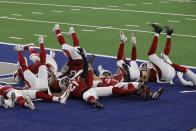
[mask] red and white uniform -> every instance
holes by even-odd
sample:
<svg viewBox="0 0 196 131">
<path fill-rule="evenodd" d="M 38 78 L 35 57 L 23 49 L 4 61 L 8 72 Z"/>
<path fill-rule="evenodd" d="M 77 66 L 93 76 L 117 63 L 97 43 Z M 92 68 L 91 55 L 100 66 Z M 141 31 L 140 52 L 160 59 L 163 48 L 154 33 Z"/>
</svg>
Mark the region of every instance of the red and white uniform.
<svg viewBox="0 0 196 131">
<path fill-rule="evenodd" d="M 46 54 L 46 65 L 50 65 L 54 71 L 55 72 L 59 71 L 58 70 L 58 67 L 56 62 L 54 58 L 55 58 L 55 52 L 51 50 L 50 49 L 50 53 L 48 54 Z M 36 63 L 40 61 L 40 58 L 39 53 L 37 53 L 34 47 L 35 46 L 29 46 L 28 48 L 30 56 L 29 57 L 30 60 L 34 63 Z"/>
<path fill-rule="evenodd" d="M 98 78 L 100 79 L 98 81 L 94 81 L 94 86 L 100 87 L 107 86 L 113 86 L 117 84 L 118 83 L 123 81 L 123 76 L 120 72 L 119 74 L 114 74 L 113 76 L 109 77 L 102 76 Z"/>
<path fill-rule="evenodd" d="M 137 55 L 136 46 L 133 46 L 131 50 L 131 60 L 129 64 L 128 64 L 124 61 L 126 61 L 124 50 L 125 43 L 121 40 L 118 51 L 117 58 L 117 65 L 119 69 L 117 70 L 120 72 L 125 76 L 127 72 L 125 70 L 123 66 L 123 64 L 127 65 L 128 67 L 129 74 L 130 76 L 130 80 L 128 81 L 135 81 L 139 79 L 140 77 L 140 73 L 139 68 L 137 64 L 136 59 Z"/>
<path fill-rule="evenodd" d="M 22 107 L 26 106 L 25 105 L 25 94 L 22 93 L 22 90 L 18 90 L 13 88 L 12 86 L 8 85 L 3 85 L 5 86 L 0 86 L 0 95 L 5 96 L 3 97 L 7 99 L 11 98 L 12 93 L 16 94 L 15 95 L 15 100 L 13 101 L 17 103 Z M 6 100 L 5 102 L 8 106 L 12 107 L 11 106 L 10 104 L 11 104 L 9 100 Z"/>
<path fill-rule="evenodd" d="M 29 69 L 22 53 L 19 49 L 18 53 L 18 57 L 19 63 L 23 72 L 24 76 L 24 79 L 28 82 L 29 86 L 29 89 L 34 90 L 44 90 L 48 91 L 49 90 L 48 83 L 48 74 L 46 64 L 45 66 L 46 60 L 46 55 L 45 48 L 43 43 L 40 43 L 40 51 L 39 55 L 40 59 L 39 64 L 37 75 L 32 72 Z"/>
<path fill-rule="evenodd" d="M 172 81 L 175 76 L 175 69 L 169 64 L 165 62 L 155 54 L 157 47 L 159 34 L 157 33 L 155 33 L 153 41 L 150 48 L 148 52 L 148 55 L 150 62 L 148 62 L 146 68 L 150 70 L 149 82 L 150 81 L 155 81 L 160 82 L 158 81 L 168 82 Z M 171 49 L 167 47 L 171 45 L 171 37 L 168 36 L 167 39 L 165 48 L 164 52 L 166 54 L 165 52 L 169 52 L 170 50 Z"/>
<path fill-rule="evenodd" d="M 13 87 L 8 85 L 2 86 L 1 84 L 0 86 L 0 95 L 6 97 L 4 98 L 8 97 L 6 96 L 9 91 L 13 89 Z"/>
<path fill-rule="evenodd" d="M 14 76 L 15 81 L 19 83 L 20 82 L 21 82 L 25 81 L 23 72 L 21 67 L 20 67 L 15 71 Z M 39 62 L 35 62 L 37 63 L 33 63 L 30 67 L 29 65 L 29 69 L 33 74 L 37 74 L 38 73 L 38 69 L 40 65 L 40 63 Z"/>
<path fill-rule="evenodd" d="M 31 46 L 27 49 L 29 49 L 30 57 L 29 55 L 30 60 L 34 63 L 28 67 L 30 71 L 34 74 L 38 74 L 38 70 L 40 65 L 40 57 L 38 53 L 37 54 L 33 46 Z M 51 50 L 49 56 L 47 53 L 46 56 L 46 65 L 53 69 L 55 73 L 58 71 L 58 67 L 56 61 L 54 59 L 55 55 Z M 25 81 L 23 72 L 20 66 L 16 71 L 15 70 L 14 77 L 15 81 L 19 83 L 19 82 L 24 81 Z"/>
<path fill-rule="evenodd" d="M 50 95 L 49 95 L 46 93 L 42 91 L 34 90 L 20 90 L 16 89 L 13 87 L 9 85 L 4 85 L 6 86 L 0 86 L 0 95 L 4 96 L 4 98 L 8 99 L 10 98 L 12 93 L 14 92 L 15 96 L 16 97 L 14 101 L 20 105 L 20 106 L 24 106 L 26 97 L 30 97 L 29 98 L 34 100 L 36 99 L 40 99 L 48 101 L 54 101 L 59 102 L 59 97 L 54 96 Z M 8 101 L 7 103 L 9 104 Z"/>
<path fill-rule="evenodd" d="M 68 57 L 68 61 L 66 65 L 64 74 L 62 75 L 67 75 L 71 77 L 72 77 L 79 71 L 83 69 L 83 63 L 82 56 L 77 52 L 79 52 L 78 48 L 80 48 L 79 45 L 79 41 L 77 37 L 75 32 L 72 32 L 71 34 L 74 45 L 74 47 L 68 44 L 67 43 L 62 34 L 59 27 L 55 29 L 56 36 L 59 43 L 60 44 L 65 55 L 66 56 Z"/>
<path fill-rule="evenodd" d="M 130 95 L 135 94 L 138 88 L 139 82 L 121 82 L 119 83 L 115 84 L 117 85 L 102 87 L 97 87 L 91 88 L 84 93 L 83 95 L 83 99 L 88 102 L 90 102 L 93 98 L 93 100 L 97 100 L 101 97 L 109 96 L 114 95 L 121 95 L 119 96 Z"/>
<path fill-rule="evenodd" d="M 70 80 L 69 87 L 71 91 L 70 94 L 71 97 L 79 99 L 82 99 L 83 93 L 87 90 L 93 86 L 93 71 L 90 69 L 89 68 L 87 75 L 87 77 L 85 78 L 80 77 L 82 76 L 78 76 L 72 80 Z M 50 90 L 56 92 L 54 93 L 61 92 L 64 88 L 68 88 L 66 87 L 62 87 L 65 86 L 60 83 L 60 79 L 58 80 L 53 81 L 50 85 Z"/>
</svg>

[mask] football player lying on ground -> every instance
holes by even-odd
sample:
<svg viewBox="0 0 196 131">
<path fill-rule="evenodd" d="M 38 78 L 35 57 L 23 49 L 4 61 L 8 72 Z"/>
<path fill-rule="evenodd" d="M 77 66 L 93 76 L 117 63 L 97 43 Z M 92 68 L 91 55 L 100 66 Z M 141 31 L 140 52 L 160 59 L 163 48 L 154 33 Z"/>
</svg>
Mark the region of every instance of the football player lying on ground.
<svg viewBox="0 0 196 131">
<path fill-rule="evenodd" d="M 119 73 L 112 76 L 111 72 L 102 68 L 99 68 L 100 74 L 99 78 L 94 75 L 95 80 L 93 83 L 93 88 L 91 88 L 84 93 L 83 98 L 85 100 L 90 104 L 91 104 L 95 107 L 100 108 L 104 107 L 102 106 L 104 105 L 98 102 L 97 101 L 99 97 L 115 95 L 121 95 L 119 96 L 126 95 L 138 95 L 144 97 L 144 99 L 158 99 L 158 98 L 163 92 L 163 88 L 159 88 L 154 94 L 147 86 L 145 86 L 144 82 L 122 82 L 122 75 L 119 74 Z M 88 61 L 88 65 L 92 68 L 92 65 L 94 57 L 93 54 L 91 57 L 90 55 Z M 136 48 L 136 38 L 134 38 L 134 48 Z M 122 47 L 122 43 L 120 43 L 120 50 Z M 136 52 L 134 54 L 136 57 Z M 131 58 L 134 60 L 136 59 Z"/>
<path fill-rule="evenodd" d="M 125 57 L 124 50 L 125 42 L 127 41 L 127 37 L 125 36 L 123 32 L 120 31 L 120 44 L 118 49 L 117 58 L 117 64 L 118 68 L 117 69 L 117 73 L 113 74 L 112 77 L 105 79 L 104 75 L 102 75 L 104 72 L 105 76 L 107 73 L 110 77 L 112 73 L 107 70 L 102 69 L 102 68 L 101 64 L 99 67 L 100 73 L 98 80 L 95 75 L 94 79 L 95 78 L 93 82 L 94 84 L 92 85 L 97 86 L 111 86 L 115 85 L 115 84 L 123 81 L 124 82 L 129 82 L 138 80 L 140 77 L 140 73 L 139 68 L 136 62 L 137 53 L 136 46 L 136 39 L 135 34 L 132 33 L 131 38 L 130 36 L 131 40 L 132 47 L 131 50 L 131 59 L 130 63 L 127 62 Z M 89 60 L 88 58 L 89 64 L 89 66 L 91 66 L 93 62 L 94 56 L 95 55 L 89 55 Z M 101 81 L 103 82 L 100 82 Z"/>
<path fill-rule="evenodd" d="M 68 60 L 68 61 L 63 67 L 61 71 L 61 73 L 62 73 L 60 77 L 67 76 L 72 77 L 79 71 L 83 69 L 83 61 L 81 55 L 79 53 L 80 51 L 78 50 L 83 50 L 83 49 L 79 47 L 79 40 L 75 32 L 73 27 L 70 27 L 69 31 L 67 33 L 68 37 L 71 34 L 74 46 L 74 47 L 68 44 L 64 38 L 62 33 L 61 32 L 60 28 L 58 24 L 56 24 L 53 29 L 53 32 L 55 32 L 57 39 L 59 43 L 60 44 L 65 56 L 67 56 Z"/>
<path fill-rule="evenodd" d="M 168 82 L 172 83 L 172 81 L 175 76 L 175 71 L 174 66 L 179 66 L 177 65 L 171 65 L 167 63 L 166 63 L 160 58 L 155 54 L 157 49 L 158 40 L 159 36 L 163 29 L 163 28 L 154 24 L 151 24 L 155 32 L 154 38 L 152 43 L 150 47 L 148 52 L 149 62 L 143 63 L 140 66 L 140 73 L 143 78 L 146 78 L 146 81 L 157 82 Z M 171 36 L 173 32 L 173 29 L 168 28 L 170 27 L 165 27 L 165 30 L 167 34 L 167 38 L 165 46 L 163 53 L 167 54 L 170 50 L 171 49 L 167 47 L 170 45 L 171 45 Z"/>
<path fill-rule="evenodd" d="M 155 54 L 157 46 L 158 41 L 158 37 L 163 29 L 163 28 L 157 25 L 153 24 L 152 25 L 153 29 L 154 27 L 155 34 L 154 39 L 148 53 L 149 58 L 151 62 L 149 65 L 149 63 L 145 64 L 142 64 L 141 69 L 140 67 L 141 73 L 144 77 L 145 76 L 148 81 L 156 81 L 161 82 L 159 81 L 166 82 L 171 82 L 175 76 L 176 71 L 180 72 L 185 73 L 187 77 L 191 80 L 191 84 L 190 82 L 185 82 L 179 74 L 178 72 L 178 75 L 182 83 L 183 82 L 185 84 L 192 85 L 196 84 L 196 75 L 189 69 L 185 67 L 174 63 L 170 60 L 168 56 L 171 50 L 171 36 L 173 32 L 173 29 L 167 26 L 164 27 L 167 34 L 167 38 L 164 50 L 161 54 L 161 58 L 160 58 Z"/>
<path fill-rule="evenodd" d="M 111 72 L 107 71 L 109 70 L 100 69 L 103 67 L 99 66 L 99 69 L 100 73 L 98 81 L 94 80 L 94 86 L 101 86 L 98 84 L 104 84 L 104 86 L 111 86 L 115 85 L 120 82 L 129 82 L 133 81 L 140 80 L 140 73 L 139 68 L 136 62 L 137 55 L 136 44 L 136 39 L 135 34 L 131 33 L 133 34 L 130 36 L 132 46 L 131 51 L 131 59 L 130 63 L 127 62 L 125 58 L 124 49 L 125 43 L 127 39 L 123 32 L 120 32 L 120 44 L 118 49 L 117 58 L 117 64 L 118 68 L 117 69 L 117 73 L 113 74 L 110 78 L 110 79 L 105 77 L 106 74 L 107 73 L 110 77 L 111 76 Z M 92 57 L 94 56 L 89 56 L 89 63 L 91 66 L 94 58 Z M 102 82 L 99 81 L 101 80 Z M 105 75 L 103 75 L 104 73 Z"/>
<path fill-rule="evenodd" d="M 26 82 L 26 88 L 33 90 L 39 90 L 48 91 L 49 95 L 50 93 L 48 85 L 48 71 L 46 65 L 45 66 L 46 60 L 46 54 L 43 41 L 43 37 L 39 37 L 40 50 L 39 54 L 40 60 L 38 65 L 38 70 L 37 74 L 35 74 L 29 70 L 27 63 L 23 55 L 20 47 L 21 47 L 20 45 L 16 46 L 16 49 L 18 53 L 18 59 L 19 63 L 24 75 L 24 78 Z"/>
<path fill-rule="evenodd" d="M 171 48 L 171 44 L 168 44 L 167 47 L 169 51 L 167 52 L 165 52 L 161 53 L 161 56 L 164 61 L 165 62 L 173 66 L 177 72 L 177 75 L 180 81 L 183 85 L 190 86 L 196 86 L 196 74 L 193 72 L 188 68 L 184 66 L 180 65 L 177 64 L 172 62 L 169 57 L 169 55 Z M 188 81 L 183 78 L 183 74 L 186 76 L 189 81 Z"/>
<path fill-rule="evenodd" d="M 84 100 L 90 104 L 97 108 L 103 108 L 103 104 L 100 103 L 96 101 L 99 98 L 97 97 L 105 96 L 109 96 L 113 94 L 119 95 L 136 94 L 140 92 L 140 94 L 141 96 L 146 98 L 149 97 L 155 99 L 157 99 L 163 91 L 163 90 L 161 87 L 157 92 L 153 93 L 147 88 L 142 84 L 139 87 L 139 82 L 137 83 L 125 83 L 127 84 L 122 83 L 118 85 L 118 82 L 120 81 L 116 81 L 116 86 L 109 86 L 103 87 L 103 85 L 105 86 L 106 84 L 102 84 L 102 87 L 96 87 L 92 88 L 93 86 L 93 71 L 91 67 L 89 69 L 88 64 L 84 53 L 82 49 L 82 51 L 78 52 L 81 56 L 84 64 L 83 69 L 83 71 L 80 75 L 76 76 L 70 80 L 69 79 L 68 77 L 64 77 L 58 80 L 59 79 L 55 79 L 49 83 L 50 87 L 50 90 L 56 92 L 56 93 L 61 92 L 65 88 L 69 87 L 68 88 L 70 91 L 70 96 L 77 99 Z M 141 90 L 140 88 L 141 86 Z"/>
<path fill-rule="evenodd" d="M 120 44 L 118 50 L 117 58 L 118 74 L 122 74 L 123 78 L 124 83 L 125 82 L 129 82 L 138 80 L 140 77 L 140 73 L 139 68 L 136 61 L 137 56 L 136 43 L 136 39 L 135 34 L 132 33 L 131 37 L 130 35 L 131 40 L 131 44 L 132 46 L 131 51 L 130 55 L 131 53 L 131 60 L 128 64 L 128 60 L 127 62 L 124 51 L 125 44 L 127 40 L 127 38 L 122 31 L 121 33 L 120 31 L 120 39 L 121 37 Z"/>
<path fill-rule="evenodd" d="M 51 95 L 49 95 L 45 92 L 44 91 L 32 90 L 21 90 L 17 89 L 12 86 L 8 85 L 0 85 L 0 106 L 2 106 L 6 108 L 11 107 L 11 108 L 14 107 L 14 103 L 16 103 L 20 105 L 22 107 L 26 107 L 32 110 L 36 109 L 32 101 L 30 100 L 40 99 L 51 102 L 51 101 L 58 102 L 62 104 L 65 104 L 67 98 L 66 93 L 68 92 L 65 92 L 59 97 Z"/>
<path fill-rule="evenodd" d="M 69 87 L 68 88 L 70 91 L 70 95 L 72 98 L 76 98 L 82 100 L 84 100 L 95 108 L 103 108 L 103 104 L 97 101 L 99 97 L 115 95 L 134 95 L 132 94 L 138 95 L 144 98 L 145 99 L 158 99 L 161 94 L 163 93 L 163 89 L 161 88 L 159 89 L 155 92 L 154 93 L 147 88 L 144 84 L 144 82 L 140 83 L 138 82 L 128 83 L 122 82 L 124 83 L 116 83 L 116 85 L 112 86 L 103 86 L 105 87 L 102 86 L 107 84 L 97 84 L 101 87 L 93 87 L 93 71 L 90 67 L 87 71 L 87 69 L 83 69 L 84 73 L 85 75 L 80 75 L 71 80 L 70 81 L 68 77 L 64 77 L 59 80 L 52 81 L 54 85 L 51 85 L 50 90 L 52 91 L 56 91 L 57 94 L 60 90 L 60 93 L 65 88 Z M 87 68 L 88 68 L 88 66 L 84 67 Z M 87 65 L 89 64 L 85 64 L 83 65 Z M 108 76 L 108 80 L 110 79 Z M 88 72 L 86 73 L 85 74 L 84 72 Z M 86 63 L 88 62 L 83 62 Z"/>
<path fill-rule="evenodd" d="M 29 70 L 33 73 L 36 74 L 38 73 L 38 69 L 40 65 L 40 60 L 39 53 L 36 53 L 35 49 L 34 48 L 34 44 L 33 43 L 25 45 L 23 45 L 18 46 L 17 44 L 15 48 L 20 48 L 21 52 L 23 50 L 29 50 L 29 54 L 30 54 L 29 58 L 33 63 L 33 64 L 29 66 Z M 51 50 L 50 49 L 50 54 L 46 54 L 46 63 L 47 67 L 51 69 L 56 74 L 57 74 L 58 68 L 56 61 L 54 60 L 55 54 L 55 52 Z M 19 82 L 23 82 L 25 81 L 22 69 L 20 66 L 15 72 L 13 76 L 14 76 L 15 81 L 19 83 Z"/>
</svg>

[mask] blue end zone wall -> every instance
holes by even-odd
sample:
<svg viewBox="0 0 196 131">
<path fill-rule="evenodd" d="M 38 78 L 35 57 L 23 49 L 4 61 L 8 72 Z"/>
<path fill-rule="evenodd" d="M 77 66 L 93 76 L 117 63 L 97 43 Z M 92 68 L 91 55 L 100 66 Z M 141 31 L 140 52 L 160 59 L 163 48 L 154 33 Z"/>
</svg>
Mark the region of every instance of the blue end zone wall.
<svg viewBox="0 0 196 131">
<path fill-rule="evenodd" d="M 196 88 L 182 86 L 177 79 L 174 79 L 175 85 L 155 83 L 148 83 L 152 90 L 156 90 L 158 86 L 159 87 L 164 87 L 165 91 L 162 97 L 157 101 L 143 101 L 143 99 L 135 96 L 117 97 L 107 97 L 100 99 L 100 102 L 104 103 L 105 108 L 103 110 L 99 110 L 93 109 L 87 104 L 85 102 L 73 99 L 69 99 L 66 105 L 62 105 L 57 103 L 49 103 L 41 101 L 35 102 L 36 110 L 32 111 L 20 107 L 16 105 L 13 109 L 8 109 L 0 108 L 0 131 L 14 131 L 19 130 L 38 131 L 53 130 L 60 131 L 64 130 L 68 131 L 71 130 L 78 131 L 76 130 L 85 131 L 128 131 L 132 130 L 137 131 L 167 131 L 184 131 L 196 126 L 196 101 L 196 92 L 180 94 L 179 91 L 186 90 L 193 90 Z M 13 49 L 13 45 L 0 44 L 0 61 L 2 62 L 17 63 L 17 53 Z M 111 58 L 100 57 L 96 57 L 95 62 L 95 69 L 100 62 L 105 68 L 115 72 L 116 66 L 115 59 Z M 61 52 L 57 52 L 56 59 L 58 64 L 60 68 L 66 60 L 64 56 Z M 28 52 L 24 54 L 28 57 Z"/>
</svg>

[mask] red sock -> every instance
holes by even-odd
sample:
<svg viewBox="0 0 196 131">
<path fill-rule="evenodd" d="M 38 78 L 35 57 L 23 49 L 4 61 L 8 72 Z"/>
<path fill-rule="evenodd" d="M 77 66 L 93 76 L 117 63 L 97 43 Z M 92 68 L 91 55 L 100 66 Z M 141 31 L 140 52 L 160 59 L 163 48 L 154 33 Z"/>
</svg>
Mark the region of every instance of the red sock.
<svg viewBox="0 0 196 131">
<path fill-rule="evenodd" d="M 29 54 L 32 55 L 36 54 L 36 52 L 33 46 L 30 46 L 29 49 Z"/>
<path fill-rule="evenodd" d="M 148 94 L 146 95 L 151 96 L 151 94 L 153 94 L 150 90 L 149 88 L 145 88 L 143 92 L 143 94 Z"/>
<path fill-rule="evenodd" d="M 121 41 L 118 51 L 117 57 L 117 61 L 120 60 L 122 60 L 124 56 L 124 43 L 125 42 Z"/>
<path fill-rule="evenodd" d="M 173 63 L 171 66 L 176 70 L 184 73 L 187 71 L 187 68 L 183 66 Z"/>
<path fill-rule="evenodd" d="M 131 56 L 131 60 L 136 60 L 137 56 L 137 53 L 136 46 L 134 46 L 132 47 Z"/>
<path fill-rule="evenodd" d="M 17 103 L 22 107 L 24 107 L 25 101 L 25 99 L 21 96 L 17 98 Z"/>
<path fill-rule="evenodd" d="M 40 98 L 40 99 L 48 101 L 52 101 L 53 97 L 52 95 L 49 95 L 41 91 L 37 91 L 39 92 L 36 92 L 36 98 Z"/>
<path fill-rule="evenodd" d="M 171 48 L 171 38 L 167 38 L 166 43 L 164 50 L 164 52 L 163 53 L 168 56 L 170 52 Z"/>
<path fill-rule="evenodd" d="M 91 69 L 89 69 L 87 74 L 86 83 L 89 88 L 93 86 L 93 70 Z"/>
<path fill-rule="evenodd" d="M 23 71 L 23 72 L 28 69 L 28 66 L 26 65 L 26 61 L 21 51 L 18 51 L 18 60 L 21 67 Z"/>
<path fill-rule="evenodd" d="M 120 95 L 127 95 L 135 93 L 135 89 L 136 90 L 134 86 L 131 84 L 129 84 L 127 89 L 123 88 L 115 87 L 113 87 L 112 92 L 113 94 Z"/>
<path fill-rule="evenodd" d="M 89 104 L 93 104 L 96 100 L 94 96 L 89 96 L 87 100 L 87 101 Z"/>
<path fill-rule="evenodd" d="M 45 65 L 46 61 L 46 53 L 45 48 L 43 43 L 41 43 L 40 46 L 40 54 L 39 52 L 40 59 L 40 63 L 41 65 Z"/>
<path fill-rule="evenodd" d="M 77 33 L 72 33 L 72 38 L 74 45 L 74 47 L 79 46 L 79 40 L 76 34 Z"/>
<path fill-rule="evenodd" d="M 157 47 L 158 41 L 158 37 L 159 36 L 155 35 L 152 43 L 150 48 L 148 52 L 148 56 L 154 54 L 155 54 Z"/>
<path fill-rule="evenodd" d="M 56 36 L 58 41 L 61 46 L 66 43 L 66 42 L 59 28 L 58 30 L 57 28 L 56 32 Z"/>
</svg>

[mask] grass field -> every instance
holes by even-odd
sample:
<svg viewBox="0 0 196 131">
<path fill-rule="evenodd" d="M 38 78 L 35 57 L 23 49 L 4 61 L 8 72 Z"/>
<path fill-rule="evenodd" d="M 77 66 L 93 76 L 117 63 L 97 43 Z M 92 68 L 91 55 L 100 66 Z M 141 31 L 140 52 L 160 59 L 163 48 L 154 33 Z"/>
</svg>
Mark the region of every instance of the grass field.
<svg viewBox="0 0 196 131">
<path fill-rule="evenodd" d="M 119 30 L 123 31 L 128 35 L 132 32 L 136 33 L 138 40 L 138 59 L 142 59 L 147 60 L 147 51 L 151 43 L 153 34 L 151 27 L 147 24 L 151 22 L 158 23 L 161 25 L 169 25 L 175 29 L 173 37 L 173 44 L 172 48 L 171 59 L 177 63 L 187 65 L 196 66 L 195 52 L 196 50 L 196 1 L 190 0 L 166 0 L 162 1 L 152 0 L 97 0 L 33 0 L 12 0 L 2 1 L 0 0 L 0 42 L 19 43 L 28 43 L 32 42 L 37 43 L 37 35 L 46 35 L 45 42 L 47 47 L 54 48 L 60 48 L 52 31 L 52 29 L 55 23 L 59 23 L 63 31 L 67 31 L 70 25 L 73 25 L 79 37 L 81 43 L 81 47 L 85 48 L 87 52 L 115 56 L 116 54 L 119 43 Z M 166 35 L 161 35 L 158 49 L 158 53 L 160 53 L 164 46 Z M 128 41 L 126 51 L 126 55 L 129 56 L 130 52 L 130 45 Z"/>
</svg>

